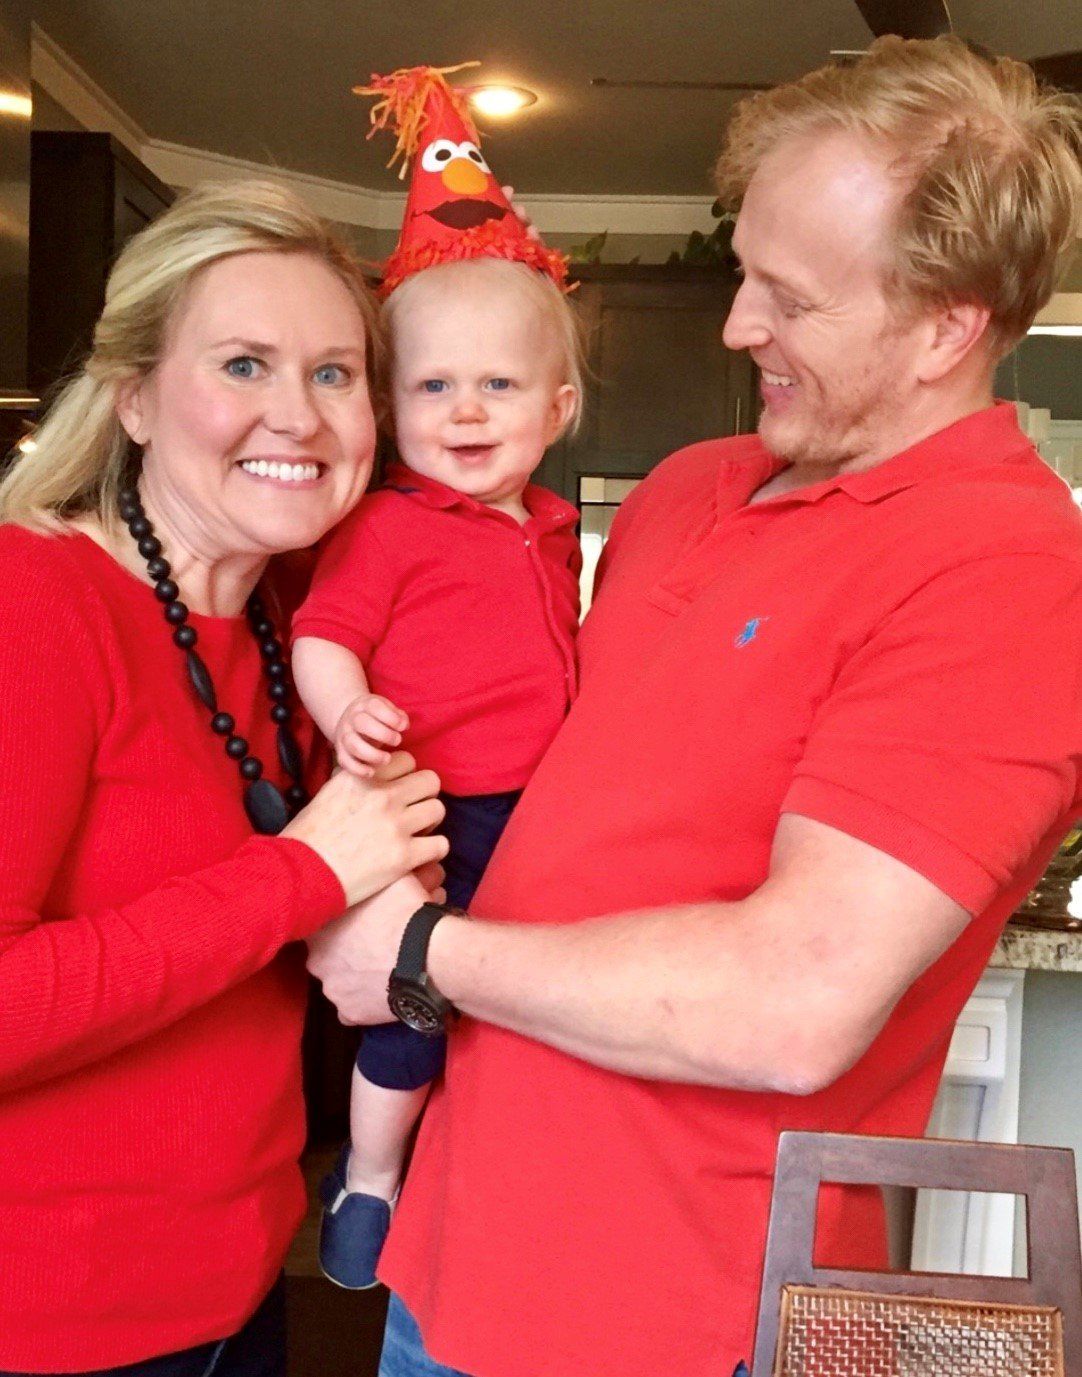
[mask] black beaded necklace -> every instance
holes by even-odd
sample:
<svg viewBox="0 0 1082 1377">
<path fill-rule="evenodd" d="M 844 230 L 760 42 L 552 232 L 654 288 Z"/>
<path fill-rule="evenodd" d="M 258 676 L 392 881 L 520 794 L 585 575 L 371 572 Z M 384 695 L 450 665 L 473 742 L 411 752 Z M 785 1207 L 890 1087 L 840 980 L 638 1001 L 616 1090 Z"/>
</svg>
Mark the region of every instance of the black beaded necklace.
<svg viewBox="0 0 1082 1377">
<path fill-rule="evenodd" d="M 165 620 L 173 627 L 173 642 L 184 652 L 188 676 L 196 695 L 211 714 L 210 729 L 223 738 L 226 754 L 236 762 L 244 784 L 243 802 L 252 825 L 261 834 L 277 834 L 309 799 L 303 784 L 303 764 L 300 749 L 289 725 L 291 712 L 288 702 L 291 693 L 289 673 L 273 624 L 255 591 L 245 605 L 250 628 L 259 645 L 271 705 L 270 718 L 276 724 L 279 761 L 292 783 L 284 792 L 263 777 L 264 763 L 248 752 L 248 742 L 234 732 L 235 720 L 230 714 L 219 710 L 215 689 L 208 668 L 195 650 L 197 632 L 188 623 L 189 609 L 179 598 L 179 587 L 171 577 L 171 567 L 161 553 L 162 547 L 143 508 L 137 489 L 128 485 L 119 492 L 119 512 L 146 563 L 157 599 L 162 603 Z"/>
</svg>

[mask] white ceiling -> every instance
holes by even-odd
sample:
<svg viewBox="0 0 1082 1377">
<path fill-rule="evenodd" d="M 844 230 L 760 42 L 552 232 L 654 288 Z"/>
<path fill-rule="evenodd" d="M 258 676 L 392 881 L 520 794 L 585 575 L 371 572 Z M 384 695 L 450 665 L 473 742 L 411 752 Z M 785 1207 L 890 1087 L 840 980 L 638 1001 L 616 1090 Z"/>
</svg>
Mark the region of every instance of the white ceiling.
<svg viewBox="0 0 1082 1377">
<path fill-rule="evenodd" d="M 375 189 L 396 187 L 384 164 L 391 150 L 387 136 L 366 145 L 367 105 L 349 92 L 372 72 L 427 62 L 442 65 L 479 57 L 483 77 L 525 84 L 539 93 L 539 104 L 513 124 L 489 122 L 486 148 L 497 172 L 527 194 L 675 196 L 709 194 L 709 171 L 732 97 L 710 92 L 604 91 L 590 88 L 589 77 L 774 81 L 789 79 L 825 60 L 830 49 L 863 47 L 871 37 L 852 0 L 584 0 L 571 4 L 522 4 L 512 0 L 445 0 L 411 5 L 365 0 L 35 0 L 35 21 L 150 137 Z M 1073 0 L 950 0 L 957 30 L 1001 51 L 1028 57 L 1082 46 L 1082 6 Z"/>
</svg>

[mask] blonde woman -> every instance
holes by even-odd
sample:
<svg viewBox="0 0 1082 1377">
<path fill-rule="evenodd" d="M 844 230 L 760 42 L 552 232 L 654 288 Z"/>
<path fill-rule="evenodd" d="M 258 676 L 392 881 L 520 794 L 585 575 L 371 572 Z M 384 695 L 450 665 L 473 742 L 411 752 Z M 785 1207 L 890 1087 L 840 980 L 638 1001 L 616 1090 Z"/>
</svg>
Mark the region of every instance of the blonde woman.
<svg viewBox="0 0 1082 1377">
<path fill-rule="evenodd" d="M 299 590 L 284 553 L 309 547 L 356 503 L 369 479 L 376 430 L 370 391 L 381 359 L 371 303 L 354 260 L 301 203 L 269 183 L 193 192 L 129 245 L 113 272 L 91 355 L 42 423 L 36 448 L 0 484 L 0 1002 L 0 1369 L 19 1373 L 115 1371 L 147 1377 L 270 1377 L 285 1370 L 279 1271 L 305 1198 L 296 1162 L 304 1133 L 298 1051 L 306 983 L 296 944 L 358 901 L 396 883 L 421 902 L 445 841 L 425 834 L 442 818 L 435 777 L 399 754 L 373 782 L 342 774 L 307 797 L 323 776 L 310 725 L 294 702 L 280 639 Z"/>
</svg>

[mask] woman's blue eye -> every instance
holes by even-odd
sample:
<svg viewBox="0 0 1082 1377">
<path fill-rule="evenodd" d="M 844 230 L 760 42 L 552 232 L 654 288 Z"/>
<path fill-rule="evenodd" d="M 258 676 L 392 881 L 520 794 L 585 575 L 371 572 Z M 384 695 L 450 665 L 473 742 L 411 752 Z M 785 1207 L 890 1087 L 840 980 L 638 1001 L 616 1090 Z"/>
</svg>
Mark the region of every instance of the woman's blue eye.
<svg viewBox="0 0 1082 1377">
<path fill-rule="evenodd" d="M 225 365 L 226 372 L 233 377 L 243 379 L 251 379 L 255 377 L 258 361 L 249 356 L 240 356 L 229 360 Z"/>
<path fill-rule="evenodd" d="M 348 376 L 347 371 L 342 366 L 328 364 L 317 369 L 314 375 L 316 382 L 323 384 L 334 385 L 345 381 Z"/>
<path fill-rule="evenodd" d="M 424 392 L 432 394 L 438 394 L 442 392 L 446 389 L 447 385 L 444 380 L 436 379 L 426 379 L 422 385 Z"/>
<path fill-rule="evenodd" d="M 511 386 L 511 379 L 504 377 L 497 377 L 489 380 L 488 385 L 491 390 L 496 391 L 503 391 L 508 390 Z"/>
</svg>

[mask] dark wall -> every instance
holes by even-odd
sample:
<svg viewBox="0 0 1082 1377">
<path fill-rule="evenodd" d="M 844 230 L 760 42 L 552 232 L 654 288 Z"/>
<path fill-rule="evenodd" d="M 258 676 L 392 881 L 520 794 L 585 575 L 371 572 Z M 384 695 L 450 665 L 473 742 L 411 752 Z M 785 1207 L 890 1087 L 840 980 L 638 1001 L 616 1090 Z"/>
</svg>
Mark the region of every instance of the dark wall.
<svg viewBox="0 0 1082 1377">
<path fill-rule="evenodd" d="M 25 392 L 27 385 L 28 243 L 30 152 L 30 121 L 24 115 L 0 112 L 0 395 Z M 0 88 L 5 94 L 30 97 L 30 0 L 0 0 Z"/>
<path fill-rule="evenodd" d="M 1026 337 L 1000 367 L 996 376 L 995 392 L 998 397 L 1024 401 L 1034 406 L 1050 408 L 1054 419 L 1082 419 L 1082 337 L 1040 336 Z"/>
</svg>

